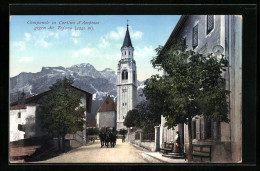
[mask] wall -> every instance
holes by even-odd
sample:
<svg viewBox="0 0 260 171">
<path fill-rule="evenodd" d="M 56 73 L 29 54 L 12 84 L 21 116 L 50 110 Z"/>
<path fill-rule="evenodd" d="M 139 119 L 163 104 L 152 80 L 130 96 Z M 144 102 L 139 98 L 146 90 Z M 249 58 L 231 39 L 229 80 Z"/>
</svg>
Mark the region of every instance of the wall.
<svg viewBox="0 0 260 171">
<path fill-rule="evenodd" d="M 142 147 L 150 151 L 156 151 L 155 146 L 155 141 L 146 141 L 142 140 L 142 135 L 141 135 L 139 140 L 136 140 L 135 137 L 135 133 L 137 132 L 131 132 L 133 133 L 128 133 L 127 137 L 127 141 L 131 144 L 134 144 L 140 147 Z"/>
<path fill-rule="evenodd" d="M 98 128 L 105 127 L 115 127 L 116 125 L 115 126 L 116 122 L 115 124 L 116 118 L 115 119 L 116 112 L 114 111 L 107 111 L 105 112 L 98 112 L 97 115 L 97 126 Z"/>
<path fill-rule="evenodd" d="M 35 120 L 36 105 L 30 106 L 28 106 L 27 104 L 26 109 L 14 110 L 10 110 L 9 126 L 10 132 L 10 142 L 15 141 L 26 138 L 32 137 L 36 135 Z M 26 133 L 18 130 L 18 124 L 26 125 Z M 18 112 L 21 112 L 21 118 L 18 118 Z"/>
<path fill-rule="evenodd" d="M 231 123 L 230 121 L 231 131 L 231 141 L 232 159 L 235 163 L 242 160 L 242 16 L 227 16 L 227 20 L 229 25 L 229 33 L 228 37 L 229 47 L 229 59 L 231 67 L 230 68 L 230 92 L 231 90 L 230 99 L 230 117 Z"/>
</svg>

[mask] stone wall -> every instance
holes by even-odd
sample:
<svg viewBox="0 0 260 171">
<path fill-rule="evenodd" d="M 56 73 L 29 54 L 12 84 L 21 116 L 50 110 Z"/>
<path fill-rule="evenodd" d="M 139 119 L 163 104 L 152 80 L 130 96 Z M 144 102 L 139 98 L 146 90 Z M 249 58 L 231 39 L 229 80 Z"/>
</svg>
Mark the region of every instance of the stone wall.
<svg viewBox="0 0 260 171">
<path fill-rule="evenodd" d="M 142 132 L 131 132 L 133 133 L 128 133 L 127 137 L 127 141 L 131 144 L 134 144 L 138 146 L 146 149 L 150 151 L 156 151 L 155 142 L 156 141 L 151 141 L 145 140 L 145 142 L 142 138 Z M 137 133 L 141 133 L 140 139 L 135 139 L 135 134 Z"/>
</svg>

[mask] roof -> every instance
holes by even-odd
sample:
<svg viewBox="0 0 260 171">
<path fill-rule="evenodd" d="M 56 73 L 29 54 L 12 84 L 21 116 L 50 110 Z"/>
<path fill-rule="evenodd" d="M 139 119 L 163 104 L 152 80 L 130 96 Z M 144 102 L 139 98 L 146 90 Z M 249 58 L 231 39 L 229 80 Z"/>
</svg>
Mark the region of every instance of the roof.
<svg viewBox="0 0 260 171">
<path fill-rule="evenodd" d="M 99 108 L 97 112 L 114 111 L 116 111 L 116 105 L 114 101 L 112 100 L 110 96 L 107 96 L 105 100 L 103 102 Z"/>
<path fill-rule="evenodd" d="M 43 92 L 34 96 L 29 97 L 25 99 L 25 103 L 29 103 L 42 97 L 43 96 L 44 96 L 53 90 L 49 90 L 44 92 Z M 88 92 L 78 88 L 74 86 L 70 86 L 73 88 L 84 93 L 89 95 L 89 97 L 90 95 L 92 99 L 92 94 Z M 18 101 L 11 103 L 10 106 L 13 106 L 18 104 Z"/>
<path fill-rule="evenodd" d="M 10 106 L 10 110 L 15 110 L 26 109 L 26 106 L 24 105 L 16 105 L 14 106 Z"/>
<path fill-rule="evenodd" d="M 162 56 L 161 58 L 161 54 L 165 52 L 170 49 L 171 46 L 174 42 L 178 36 L 179 33 L 184 24 L 187 20 L 189 16 L 187 15 L 182 15 L 175 27 L 172 32 L 164 46 L 162 50 L 158 60 L 161 60 Z"/>
<path fill-rule="evenodd" d="M 94 120 L 94 121 L 87 125 L 86 127 L 96 127 L 96 120 Z"/>
<path fill-rule="evenodd" d="M 122 48 L 125 47 L 132 47 L 131 39 L 130 36 L 128 28 L 128 24 L 127 27 L 127 28 L 124 40 L 122 47 Z"/>
</svg>

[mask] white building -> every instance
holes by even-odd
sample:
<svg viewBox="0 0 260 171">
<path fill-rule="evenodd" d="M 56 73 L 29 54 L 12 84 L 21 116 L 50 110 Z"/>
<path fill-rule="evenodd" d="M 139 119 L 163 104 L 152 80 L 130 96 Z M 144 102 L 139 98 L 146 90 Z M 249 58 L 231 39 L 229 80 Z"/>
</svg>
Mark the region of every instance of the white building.
<svg viewBox="0 0 260 171">
<path fill-rule="evenodd" d="M 105 100 L 103 102 L 99 108 L 97 112 L 96 123 L 96 127 L 100 128 L 104 127 L 116 128 L 116 105 L 113 100 L 112 100 L 110 96 L 107 96 Z"/>
<path fill-rule="evenodd" d="M 132 45 L 130 35 L 129 36 L 128 24 L 127 26 L 126 34 L 125 36 L 123 44 L 121 48 L 121 59 L 118 64 L 117 77 L 117 130 L 124 128 L 126 128 L 123 124 L 126 115 L 128 111 L 133 109 L 136 105 L 137 101 L 137 78 L 136 63 L 133 57 L 134 56 L 133 51 L 134 53 L 134 49 Z"/>
<path fill-rule="evenodd" d="M 51 90 L 44 92 L 34 96 L 28 98 L 24 98 L 20 101 L 15 102 L 10 105 L 9 122 L 9 141 L 11 142 L 16 141 L 22 139 L 41 136 L 47 134 L 40 130 L 39 124 L 40 122 L 38 115 L 39 106 L 40 106 L 39 100 L 44 96 L 52 92 Z M 86 124 L 84 124 L 84 128 L 83 131 L 77 131 L 77 133 L 73 134 L 68 134 L 64 137 L 69 140 L 70 140 L 70 144 L 72 147 L 79 146 L 80 146 L 79 141 L 82 141 L 82 143 L 86 142 Z M 87 111 L 85 111 L 85 115 L 86 117 L 88 112 L 89 114 L 91 110 L 92 97 L 92 94 L 89 93 L 83 90 L 77 88 L 73 86 L 70 86 L 80 92 L 82 94 L 81 103 L 80 105 Z M 74 143 L 74 139 L 77 139 L 77 143 L 76 140 Z"/>
<path fill-rule="evenodd" d="M 191 15 L 189 16 L 183 15 L 178 22 L 166 43 L 163 50 L 165 51 L 170 48 L 174 40 L 180 38 L 184 38 L 184 41 L 188 47 L 188 50 L 193 50 L 196 52 L 203 54 L 214 53 L 213 49 L 217 47 L 223 48 L 222 54 L 227 58 L 231 67 L 223 75 L 226 80 L 226 89 L 231 91 L 229 99 L 229 112 L 228 116 L 230 120 L 230 123 L 207 121 L 202 118 L 204 117 L 197 117 L 193 118 L 192 127 L 192 135 L 193 143 L 206 144 L 210 144 L 212 148 L 212 162 L 238 162 L 242 160 L 242 16 L 228 15 Z M 181 136 L 181 142 L 184 146 L 184 151 L 188 151 L 188 125 L 179 124 L 174 130 L 170 130 L 163 126 L 166 121 L 164 117 L 161 117 L 160 138 L 160 146 L 165 142 L 174 141 L 174 136 L 176 135 L 176 131 L 179 131 Z"/>
</svg>

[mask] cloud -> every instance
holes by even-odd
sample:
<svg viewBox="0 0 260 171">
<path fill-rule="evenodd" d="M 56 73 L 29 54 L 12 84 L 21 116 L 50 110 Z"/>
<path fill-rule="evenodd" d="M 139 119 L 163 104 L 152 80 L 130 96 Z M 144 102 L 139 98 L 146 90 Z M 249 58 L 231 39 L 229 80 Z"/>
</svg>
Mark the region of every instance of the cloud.
<svg viewBox="0 0 260 171">
<path fill-rule="evenodd" d="M 25 41 L 18 41 L 13 43 L 14 47 L 18 47 L 21 51 L 22 50 L 26 49 L 26 45 Z"/>
<path fill-rule="evenodd" d="M 13 43 L 14 47 L 18 47 L 20 51 L 21 50 L 25 50 L 26 48 L 26 46 L 27 42 L 31 40 L 31 34 L 30 33 L 26 33 L 25 31 L 24 36 L 24 40 L 22 41 L 17 41 Z"/>
<path fill-rule="evenodd" d="M 125 35 L 126 31 L 126 28 L 124 27 L 118 27 L 117 26 L 116 31 L 111 31 L 105 36 L 107 39 L 111 39 L 116 40 L 123 39 Z M 143 35 L 143 32 L 139 31 L 135 31 L 131 28 L 133 27 L 129 27 L 129 30 L 131 38 L 136 39 L 141 39 Z"/>
<path fill-rule="evenodd" d="M 100 43 L 99 42 L 99 47 L 103 48 L 107 48 L 110 44 L 105 38 L 101 37 L 99 41 Z"/>
<path fill-rule="evenodd" d="M 29 33 L 24 33 L 25 37 L 25 41 L 30 41 L 31 39 L 31 34 Z"/>
<path fill-rule="evenodd" d="M 80 31 L 79 30 L 75 31 L 77 30 L 72 30 L 71 33 L 72 36 L 75 37 L 79 37 L 80 35 Z"/>
<path fill-rule="evenodd" d="M 98 46 L 101 48 L 106 48 L 110 46 L 110 41 L 113 40 L 120 40 L 124 39 L 124 38 L 126 31 L 126 27 L 116 27 L 116 30 L 113 30 L 108 33 L 104 36 L 100 37 L 99 42 L 100 42 Z M 129 29 L 130 35 L 132 39 L 141 39 L 143 35 L 143 32 L 139 31 L 134 31 L 130 26 Z M 121 43 L 119 46 L 120 49 L 121 45 Z M 114 42 L 113 44 L 115 44 Z"/>
<path fill-rule="evenodd" d="M 153 47 L 152 46 L 152 45 L 148 46 L 144 46 L 143 48 L 139 48 L 137 47 L 135 52 L 134 53 L 135 58 L 153 58 L 151 57 L 155 56 L 155 52 Z"/>
<path fill-rule="evenodd" d="M 140 31 L 135 31 L 137 32 L 133 32 L 131 36 L 133 39 L 141 39 L 143 35 L 144 34 Z M 131 34 L 131 33 L 130 32 L 130 34 Z"/>
<path fill-rule="evenodd" d="M 74 44 L 78 44 L 79 40 L 78 42 L 78 39 L 74 38 L 73 41 Z"/>
<path fill-rule="evenodd" d="M 126 30 L 124 27 L 118 27 L 117 26 L 116 31 L 110 31 L 106 36 L 106 38 L 117 40 L 118 40 L 124 37 Z"/>
<path fill-rule="evenodd" d="M 35 44 L 41 47 L 46 48 L 52 45 L 54 41 L 53 42 L 53 38 L 55 39 L 59 39 L 61 35 L 62 36 L 63 36 L 67 34 L 67 31 L 58 31 L 54 32 L 48 31 L 40 31 L 42 32 L 37 32 L 33 33 L 33 37 Z"/>
<path fill-rule="evenodd" d="M 28 56 L 24 57 L 20 57 L 18 61 L 21 62 L 29 62 L 33 61 L 33 58 Z"/>
<path fill-rule="evenodd" d="M 75 58 L 81 57 L 83 56 L 96 57 L 99 53 L 99 52 L 96 48 L 86 47 L 88 48 L 83 48 L 73 53 L 72 57 Z"/>
</svg>

